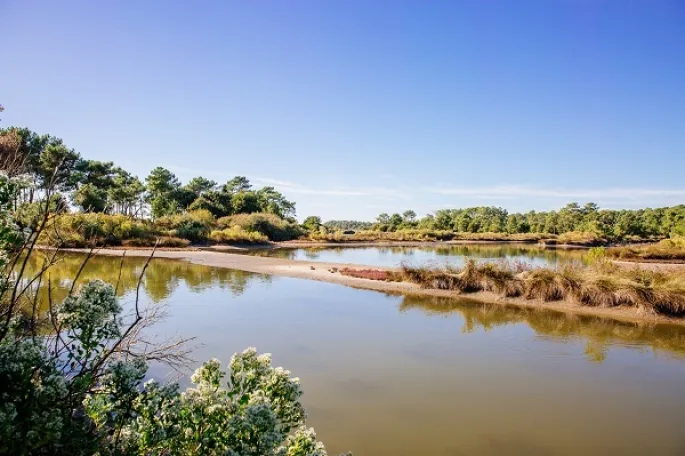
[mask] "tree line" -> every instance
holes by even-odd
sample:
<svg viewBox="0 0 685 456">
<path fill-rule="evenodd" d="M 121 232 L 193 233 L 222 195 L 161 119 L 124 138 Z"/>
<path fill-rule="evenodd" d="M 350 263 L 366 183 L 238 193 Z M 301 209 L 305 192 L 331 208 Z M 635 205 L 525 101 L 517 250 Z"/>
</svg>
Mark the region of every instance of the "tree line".
<svg viewBox="0 0 685 456">
<path fill-rule="evenodd" d="M 406 229 L 419 229 L 442 230 L 467 233 L 506 233 L 510 234 L 543 233 L 557 235 L 570 232 L 588 232 L 607 239 L 642 238 L 662 238 L 674 236 L 685 236 L 685 204 L 669 207 L 628 210 L 601 209 L 596 203 L 590 202 L 582 206 L 573 201 L 559 210 L 545 211 L 531 211 L 524 213 L 510 213 L 501 207 L 487 206 L 459 209 L 442 209 L 418 219 L 414 211 L 408 210 L 401 214 L 380 214 L 370 228 L 379 231 L 396 231 Z M 345 222 L 345 227 L 357 227 L 366 226 L 363 222 Z M 335 222 L 327 222 L 325 226 L 340 226 Z"/>
<path fill-rule="evenodd" d="M 138 177 L 109 161 L 100 161 L 87 159 L 65 145 L 61 139 L 50 135 L 41 135 L 26 128 L 11 128 L 0 129 L 0 169 L 10 177 L 21 176 L 21 184 L 14 203 L 14 210 L 25 209 L 41 198 L 48 197 L 54 210 L 58 212 L 74 207 L 81 211 L 142 217 L 149 216 L 156 218 L 199 209 L 206 209 L 218 218 L 237 214 L 261 212 L 272 214 L 285 219 L 294 220 L 296 204 L 269 185 L 256 190 L 245 176 L 237 176 L 222 184 L 200 176 L 194 178 L 184 185 L 168 168 L 156 167 L 142 182 Z"/>
</svg>

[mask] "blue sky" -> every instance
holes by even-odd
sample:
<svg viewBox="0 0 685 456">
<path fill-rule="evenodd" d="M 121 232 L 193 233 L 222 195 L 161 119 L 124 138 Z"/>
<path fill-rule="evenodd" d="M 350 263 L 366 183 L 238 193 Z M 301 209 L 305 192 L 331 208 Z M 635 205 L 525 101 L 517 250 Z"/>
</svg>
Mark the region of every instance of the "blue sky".
<svg viewBox="0 0 685 456">
<path fill-rule="evenodd" d="M 571 201 L 595 201 L 608 208 L 673 205 L 685 202 L 685 4 L 679 0 L 626 0 L 298 1 L 40 1 L 0 0 L 0 45 L 3 57 L 0 73 L 0 103 L 5 106 L 1 125 L 15 125 L 58 136 L 89 159 L 112 160 L 143 178 L 156 165 L 166 166 L 185 181 L 198 174 L 220 181 L 246 174 L 256 185 L 273 185 L 297 203 L 298 217 L 373 219 L 378 213 L 413 209 L 422 214 L 446 207 L 497 205 L 511 210 L 552 209 Z"/>
</svg>

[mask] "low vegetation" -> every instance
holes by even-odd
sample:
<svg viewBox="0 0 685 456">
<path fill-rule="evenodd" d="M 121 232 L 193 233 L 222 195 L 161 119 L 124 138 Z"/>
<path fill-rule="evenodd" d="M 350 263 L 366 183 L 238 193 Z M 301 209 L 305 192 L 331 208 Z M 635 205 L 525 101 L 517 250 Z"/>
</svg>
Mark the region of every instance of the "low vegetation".
<svg viewBox="0 0 685 456">
<path fill-rule="evenodd" d="M 443 241 L 453 239 L 455 233 L 445 231 L 409 229 L 407 230 L 401 230 L 393 232 L 385 232 L 369 230 L 361 231 L 357 231 L 352 234 L 345 234 L 341 231 L 330 233 L 321 231 L 310 233 L 308 237 L 310 240 L 332 242 L 361 242 L 384 241 Z"/>
<path fill-rule="evenodd" d="M 609 241 L 595 232 L 575 231 L 559 234 L 556 239 L 556 243 L 563 245 L 586 246 L 599 246 L 606 245 Z"/>
<path fill-rule="evenodd" d="M 351 277 L 368 279 L 372 280 L 387 281 L 392 281 L 395 276 L 391 272 L 383 270 L 373 269 L 362 269 L 344 268 L 339 270 L 340 274 Z"/>
<path fill-rule="evenodd" d="M 221 218 L 216 222 L 219 229 L 233 228 L 237 227 L 247 232 L 259 233 L 265 236 L 267 240 L 276 241 L 286 241 L 298 238 L 304 234 L 304 230 L 298 225 L 291 221 L 283 219 L 273 214 L 261 213 L 252 213 L 250 214 L 240 214 Z"/>
<path fill-rule="evenodd" d="M 657 243 L 645 245 L 618 247 L 614 247 L 607 250 L 607 255 L 619 259 L 635 261 L 657 261 L 680 262 L 685 262 L 685 237 L 675 237 L 677 238 L 663 240 Z"/>
<path fill-rule="evenodd" d="M 618 268 L 598 256 L 595 264 L 588 266 L 570 265 L 560 269 L 534 268 L 522 263 L 478 263 L 471 259 L 462 267 L 418 268 L 405 265 L 398 271 L 345 270 L 344 274 L 349 276 L 388 281 L 406 281 L 418 284 L 425 288 L 454 291 L 460 293 L 491 292 L 510 298 L 535 299 L 545 302 L 567 300 L 583 306 L 608 307 L 630 307 L 642 312 L 675 317 L 685 316 L 685 277 L 679 273 Z"/>
<path fill-rule="evenodd" d="M 41 232 L 38 243 L 55 247 L 78 248 L 94 246 L 119 246 L 144 247 L 156 245 L 160 247 L 181 247 L 193 244 L 251 244 L 294 239 L 301 235 L 303 231 L 298 225 L 271 214 L 255 213 L 224 217 L 217 220 L 208 210 L 198 210 L 161 217 L 155 220 L 139 220 L 128 216 L 93 213 L 59 214 L 52 217 Z"/>
</svg>

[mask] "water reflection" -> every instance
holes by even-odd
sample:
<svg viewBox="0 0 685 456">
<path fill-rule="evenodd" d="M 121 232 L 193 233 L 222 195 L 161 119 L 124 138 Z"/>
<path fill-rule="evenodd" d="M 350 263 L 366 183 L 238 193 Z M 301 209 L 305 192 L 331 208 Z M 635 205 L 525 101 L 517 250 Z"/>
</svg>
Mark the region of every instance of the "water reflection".
<svg viewBox="0 0 685 456">
<path fill-rule="evenodd" d="M 537 335 L 561 342 L 575 340 L 584 340 L 586 344 L 585 353 L 589 361 L 600 362 L 605 360 L 608 346 L 620 346 L 638 349 L 650 348 L 655 352 L 663 352 L 680 357 L 685 357 L 685 328 L 674 325 L 651 325 L 616 321 L 598 317 L 573 315 L 547 310 L 514 307 L 499 304 L 483 303 L 466 299 L 455 299 L 439 297 L 412 297 L 408 296 L 403 298 L 399 308 L 401 312 L 418 309 L 429 315 L 443 315 L 458 314 L 463 320 L 462 332 L 471 333 L 479 329 L 486 331 L 513 324 L 527 324 Z"/>
<path fill-rule="evenodd" d="M 508 244 L 474 244 L 407 247 L 357 247 L 353 246 L 333 247 L 283 248 L 250 250 L 242 252 L 249 255 L 275 257 L 297 260 L 349 263 L 383 266 L 396 266 L 403 262 L 418 264 L 441 263 L 461 264 L 467 258 L 492 261 L 502 260 L 523 262 L 539 266 L 552 266 L 582 261 L 586 254 L 584 249 L 546 249 L 533 244 Z"/>
<path fill-rule="evenodd" d="M 685 356 L 685 328 L 673 325 L 654 325 L 620 322 L 597 317 L 571 315 L 542 309 L 521 308 L 480 302 L 462 298 L 404 296 L 398 302 L 398 311 L 405 312 L 418 309 L 426 315 L 459 316 L 463 321 L 461 328 L 462 333 L 471 333 L 480 329 L 487 331 L 510 325 L 526 325 L 539 336 L 558 341 L 583 340 L 586 345 L 585 353 L 589 361 L 600 362 L 606 358 L 607 347 L 614 345 L 640 349 L 648 348 L 656 352 L 663 352 L 681 357 Z M 233 296 L 240 296 L 249 288 L 259 284 L 268 284 L 274 280 L 271 276 L 227 269 L 196 265 L 183 261 L 152 259 L 141 283 L 141 288 L 146 298 L 155 303 L 168 299 L 181 287 L 193 294 L 200 294 L 207 290 L 229 291 Z M 122 296 L 135 292 L 146 258 L 135 257 L 116 258 L 96 256 L 89 259 L 79 278 L 79 283 L 99 279 L 117 286 L 117 295 Z M 52 299 L 60 302 L 67 294 L 84 261 L 84 255 L 64 253 L 49 270 L 48 277 L 52 286 Z M 45 257 L 38 254 L 28 262 L 28 277 L 40 268 Z M 47 279 L 39 291 L 39 302 L 47 306 Z"/>
<path fill-rule="evenodd" d="M 240 295 L 246 290 L 250 282 L 271 283 L 272 277 L 268 275 L 262 275 L 236 270 L 211 267 L 191 264 L 185 261 L 152 259 L 141 282 L 141 290 L 149 300 L 155 303 L 167 299 L 182 285 L 194 293 L 200 293 L 209 288 L 216 288 L 229 291 L 234 295 Z M 92 256 L 79 275 L 85 258 L 83 254 L 60 253 L 54 265 L 49 268 L 39 293 L 39 302 L 47 303 L 47 283 L 52 283 L 52 300 L 59 301 L 64 299 L 72 285 L 74 278 L 78 276 L 77 286 L 82 283 L 98 279 L 116 286 L 118 297 L 134 292 L 147 259 L 140 257 L 130 257 L 116 258 L 100 256 Z M 37 251 L 29 260 L 25 277 L 30 278 L 39 270 L 48 257 Z"/>
<path fill-rule="evenodd" d="M 681 394 L 684 371 L 685 331 L 680 327 L 627 324 L 598 318 L 573 316 L 543 310 L 523 309 L 460 299 L 405 297 L 362 290 L 316 281 L 264 276 L 167 260 L 153 260 L 142 282 L 143 300 L 167 301 L 169 317 L 153 328 L 156 336 L 198 337 L 193 357 L 199 361 L 215 357 L 226 362 L 233 353 L 250 345 L 273 353 L 275 364 L 285 366 L 301 378 L 310 422 L 333 455 L 351 449 L 356 456 L 545 454 L 565 455 L 681 455 L 685 400 Z M 96 257 L 86 266 L 81 280 L 99 278 L 115 284 L 119 278 L 119 258 Z M 49 272 L 58 291 L 65 293 L 83 258 L 69 254 Z M 128 257 L 123 263 L 119 292 L 129 302 L 145 259 Z M 151 366 L 150 375 L 162 379 L 170 373 L 159 366 Z"/>
</svg>

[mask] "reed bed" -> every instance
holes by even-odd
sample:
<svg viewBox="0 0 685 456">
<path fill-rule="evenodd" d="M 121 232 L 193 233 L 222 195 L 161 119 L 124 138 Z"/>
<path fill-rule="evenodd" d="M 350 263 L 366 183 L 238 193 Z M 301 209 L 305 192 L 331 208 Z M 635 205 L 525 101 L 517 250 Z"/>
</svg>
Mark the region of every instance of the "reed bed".
<svg viewBox="0 0 685 456">
<path fill-rule="evenodd" d="M 464 294 L 488 291 L 505 297 L 544 301 L 569 301 L 582 306 L 605 307 L 616 307 L 621 306 L 634 308 L 640 312 L 676 317 L 685 317 L 685 276 L 676 272 L 618 268 L 605 261 L 591 266 L 571 265 L 556 269 L 548 268 L 533 268 L 520 264 L 502 262 L 498 263 L 479 263 L 474 260 L 468 260 L 463 267 L 414 267 L 404 264 L 399 271 L 386 271 L 385 276 L 374 270 L 374 275 L 364 271 L 346 270 L 346 275 L 377 280 L 405 281 L 418 284 L 423 288 L 449 290 Z"/>
</svg>

